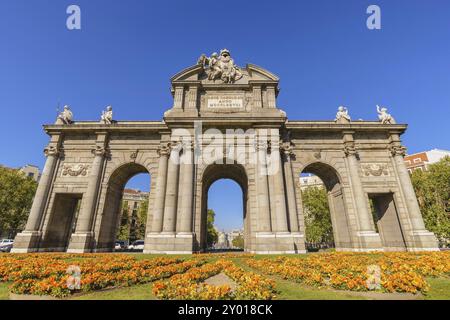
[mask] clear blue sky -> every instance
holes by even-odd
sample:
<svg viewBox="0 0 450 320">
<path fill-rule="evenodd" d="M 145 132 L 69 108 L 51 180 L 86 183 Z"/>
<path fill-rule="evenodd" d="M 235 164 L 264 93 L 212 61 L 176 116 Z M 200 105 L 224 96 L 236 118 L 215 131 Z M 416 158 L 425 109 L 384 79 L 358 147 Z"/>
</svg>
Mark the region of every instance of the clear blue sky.
<svg viewBox="0 0 450 320">
<path fill-rule="evenodd" d="M 0 0 L 0 138 L 0 164 L 16 167 L 31 163 L 42 167 L 45 160 L 42 151 L 48 140 L 40 125 L 54 121 L 58 104 L 70 104 L 77 120 L 95 120 L 106 105 L 113 104 L 117 120 L 158 120 L 173 102 L 169 89 L 169 78 L 182 69 L 195 63 L 201 53 L 210 54 L 225 47 L 231 50 L 237 64 L 244 66 L 248 62 L 263 66 L 281 77 L 281 90 L 277 104 L 287 112 L 290 119 L 321 120 L 334 118 L 338 104 L 348 105 L 353 118 L 376 119 L 375 104 L 386 105 L 399 122 L 409 123 L 410 127 L 403 140 L 410 152 L 434 148 L 450 149 L 448 124 L 450 103 L 450 2 L 446 0 L 344 1 L 229 1 L 59 0 Z M 228 199 L 230 192 L 224 191 L 219 198 L 210 200 L 224 207 L 217 213 L 241 218 L 240 195 Z M 66 7 L 71 4 L 80 5 L 82 12 L 82 31 L 66 30 Z M 382 30 L 372 32 L 366 28 L 366 8 L 371 4 L 378 4 L 382 11 Z M 142 186 L 142 180 L 137 179 L 133 186 Z"/>
</svg>

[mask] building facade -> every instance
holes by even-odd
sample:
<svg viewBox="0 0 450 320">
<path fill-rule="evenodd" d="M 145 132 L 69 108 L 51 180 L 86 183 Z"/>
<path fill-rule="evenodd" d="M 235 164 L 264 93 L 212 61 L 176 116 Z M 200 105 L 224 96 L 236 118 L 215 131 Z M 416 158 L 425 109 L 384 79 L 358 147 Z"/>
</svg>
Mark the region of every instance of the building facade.
<svg viewBox="0 0 450 320">
<path fill-rule="evenodd" d="M 26 175 L 28 177 L 36 181 L 37 182 L 39 182 L 40 176 L 40 171 L 38 167 L 33 165 L 27 165 L 23 167 L 18 170 L 20 171 Z"/>
<path fill-rule="evenodd" d="M 245 250 L 254 253 L 305 253 L 305 228 L 301 194 L 297 181 L 301 173 L 311 173 L 321 178 L 328 193 L 333 228 L 337 251 L 399 250 L 404 251 L 438 250 L 435 235 L 426 230 L 403 157 L 406 153 L 399 137 L 406 131 L 406 125 L 393 123 L 388 117 L 378 122 L 362 121 L 352 122 L 341 107 L 336 121 L 306 121 L 288 120 L 286 113 L 277 107 L 279 77 L 261 67 L 250 64 L 243 68 L 237 67 L 228 50 L 222 50 L 220 55 L 202 56 L 197 63 L 172 77 L 173 107 L 165 113 L 163 121 L 111 121 L 111 113 L 108 121 L 72 121 L 71 113 L 55 124 L 43 126 L 51 140 L 45 151 L 47 159 L 26 229 L 16 237 L 14 252 L 58 251 L 77 252 L 110 252 L 114 245 L 121 199 L 125 184 L 132 176 L 143 172 L 152 175 L 144 253 L 188 253 L 205 251 L 206 245 L 206 222 L 209 186 L 220 178 L 234 179 L 241 187 L 244 201 L 243 217 Z M 77 202 L 82 204 L 74 233 L 70 227 Z M 378 219 L 374 221 L 369 206 L 369 198 L 376 204 Z"/>
<path fill-rule="evenodd" d="M 299 178 L 299 185 L 302 191 L 303 190 L 313 187 L 319 188 L 323 188 L 324 186 L 324 184 L 321 179 L 317 176 L 310 174 L 306 174 L 308 175 L 304 175 Z"/>
<path fill-rule="evenodd" d="M 433 149 L 433 150 L 421 152 L 405 156 L 404 160 L 407 168 L 410 173 L 417 170 L 427 171 L 429 165 L 439 162 L 442 159 L 447 156 L 450 156 L 450 151 L 437 149 Z"/>
</svg>

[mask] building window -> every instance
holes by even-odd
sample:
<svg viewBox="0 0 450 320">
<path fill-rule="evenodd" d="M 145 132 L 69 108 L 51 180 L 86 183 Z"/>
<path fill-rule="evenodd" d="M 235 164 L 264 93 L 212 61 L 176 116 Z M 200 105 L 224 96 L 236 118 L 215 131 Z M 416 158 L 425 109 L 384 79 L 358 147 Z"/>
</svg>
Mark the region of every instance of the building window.
<svg viewBox="0 0 450 320">
<path fill-rule="evenodd" d="M 416 158 L 415 160 L 414 158 L 414 163 L 418 163 L 422 161 L 421 160 L 420 158 Z"/>
</svg>

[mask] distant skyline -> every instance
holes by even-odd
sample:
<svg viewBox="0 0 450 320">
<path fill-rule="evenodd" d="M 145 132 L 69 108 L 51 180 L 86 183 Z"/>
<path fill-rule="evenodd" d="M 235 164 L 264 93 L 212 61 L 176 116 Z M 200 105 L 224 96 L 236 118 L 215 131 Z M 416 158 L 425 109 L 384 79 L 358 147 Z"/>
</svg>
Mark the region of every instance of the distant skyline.
<svg viewBox="0 0 450 320">
<path fill-rule="evenodd" d="M 229 49 L 237 64 L 241 66 L 251 63 L 261 66 L 281 77 L 278 106 L 285 111 L 291 120 L 333 120 L 339 105 L 347 106 L 353 119 L 377 120 L 376 104 L 386 106 L 399 123 L 409 123 L 409 129 L 402 139 L 410 154 L 435 148 L 450 150 L 450 140 L 447 128 L 450 114 L 450 1 L 428 0 L 367 1 L 363 0 L 333 1 L 329 0 L 291 1 L 246 1 L 230 0 L 223 2 L 175 0 L 171 1 L 43 0 L 1 0 L 0 5 L 0 109 L 0 163 L 11 168 L 33 163 L 43 169 L 45 158 L 42 151 L 49 141 L 41 126 L 55 121 L 57 108 L 69 103 L 77 120 L 99 120 L 101 112 L 108 104 L 113 106 L 116 120 L 161 120 L 164 112 L 172 106 L 169 78 L 179 71 L 194 64 L 202 53 L 209 54 L 224 48 Z M 226 182 L 220 182 L 210 198 L 218 215 L 227 217 L 222 222 L 227 229 L 230 212 L 240 208 L 236 189 Z M 381 30 L 369 30 L 366 25 L 367 7 L 376 3 L 382 10 Z M 75 4 L 81 8 L 81 30 L 69 31 L 66 26 L 67 6 Z M 148 192 L 148 177 L 137 176 L 128 185 Z"/>
</svg>

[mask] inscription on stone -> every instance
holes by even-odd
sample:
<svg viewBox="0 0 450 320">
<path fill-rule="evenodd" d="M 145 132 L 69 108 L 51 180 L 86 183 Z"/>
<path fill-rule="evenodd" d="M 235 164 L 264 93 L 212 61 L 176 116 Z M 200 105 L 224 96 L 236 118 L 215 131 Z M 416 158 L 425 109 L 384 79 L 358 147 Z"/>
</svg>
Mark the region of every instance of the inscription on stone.
<svg viewBox="0 0 450 320">
<path fill-rule="evenodd" d="M 240 109 L 244 107 L 243 99 L 242 97 L 226 96 L 212 96 L 208 98 L 207 107 L 211 109 Z"/>
</svg>

